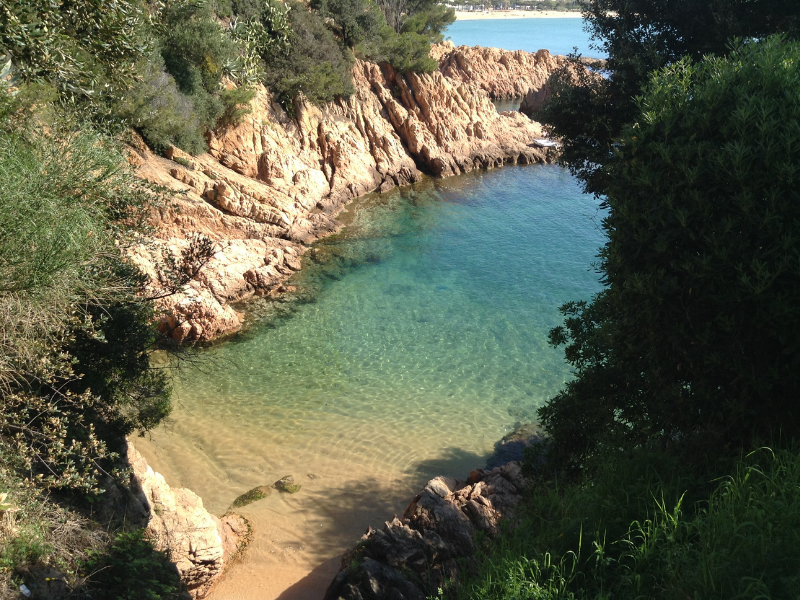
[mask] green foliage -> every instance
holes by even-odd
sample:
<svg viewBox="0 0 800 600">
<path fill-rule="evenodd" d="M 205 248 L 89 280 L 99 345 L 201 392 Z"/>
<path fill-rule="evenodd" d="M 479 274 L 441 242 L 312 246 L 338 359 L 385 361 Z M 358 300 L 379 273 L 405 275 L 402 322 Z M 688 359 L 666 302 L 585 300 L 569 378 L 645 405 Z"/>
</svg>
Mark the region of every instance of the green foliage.
<svg viewBox="0 0 800 600">
<path fill-rule="evenodd" d="M 429 73 L 435 71 L 438 67 L 438 62 L 430 57 L 430 43 L 425 36 L 414 33 L 397 34 L 391 27 L 384 27 L 381 31 L 379 37 L 358 47 L 357 51 L 359 55 L 369 60 L 388 63 L 399 72 L 404 73 L 412 72 L 419 73 Z"/>
<path fill-rule="evenodd" d="M 234 66 L 232 75 L 242 84 L 260 83 L 264 80 L 266 67 L 265 62 L 278 55 L 284 55 L 289 52 L 292 27 L 288 14 L 290 8 L 275 0 L 254 0 L 241 6 L 237 5 L 233 8 L 243 11 L 231 27 L 231 33 L 240 46 L 240 53 Z"/>
<path fill-rule="evenodd" d="M 571 84 L 569 72 L 563 69 L 557 76 L 555 102 L 544 114 L 535 118 L 545 119 L 564 140 L 562 162 L 581 178 L 590 192 L 604 194 L 609 180 L 603 166 L 612 156 L 613 145 L 625 126 L 633 122 L 637 113 L 636 99 L 652 72 L 689 55 L 694 62 L 711 53 L 723 56 L 728 53 L 731 38 L 762 39 L 770 34 L 783 33 L 795 39 L 800 33 L 800 4 L 783 0 L 743 0 L 725 1 L 693 0 L 587 0 L 584 13 L 591 31 L 608 57 L 605 67 L 610 75 L 610 79 L 584 78 L 577 87 Z"/>
<path fill-rule="evenodd" d="M 107 545 L 108 537 L 103 529 L 93 525 L 74 511 L 60 507 L 28 481 L 23 481 L 6 467 L 6 456 L 0 454 L 0 497 L 5 495 L 14 508 L 0 516 L 0 593 L 7 593 L 2 597 L 13 597 L 11 590 L 18 588 L 19 583 L 13 585 L 12 580 L 22 578 L 35 589 L 29 574 L 36 567 L 49 566 L 63 572 L 67 584 L 72 587 L 80 584 L 80 563 L 93 551 L 99 551 Z"/>
<path fill-rule="evenodd" d="M 238 87 L 220 91 L 220 96 L 224 109 L 222 115 L 218 118 L 217 126 L 233 126 L 238 125 L 243 117 L 251 112 L 249 104 L 256 95 L 256 90 L 243 87 Z"/>
<path fill-rule="evenodd" d="M 455 13 L 453 9 L 447 7 L 435 0 L 376 0 L 385 17 L 386 23 L 398 33 L 407 32 L 415 33 L 426 36 L 430 42 L 439 42 L 443 39 L 442 30 L 455 21 Z"/>
<path fill-rule="evenodd" d="M 685 59 L 655 75 L 639 103 L 641 112 L 637 123 L 625 131 L 613 161 L 607 162 L 609 215 L 603 225 L 610 239 L 601 253 L 601 270 L 608 287 L 589 305 L 566 305 L 567 324 L 553 333 L 555 343 L 568 343 L 567 356 L 577 370 L 577 378 L 539 413 L 564 457 L 578 463 L 601 442 L 633 447 L 652 437 L 666 444 L 715 451 L 781 430 L 788 437 L 797 436 L 800 418 L 797 396 L 800 386 L 800 271 L 799 159 L 794 149 L 800 141 L 800 45 L 773 38 L 740 47 L 727 59 L 710 57 L 695 65 Z"/>
<path fill-rule="evenodd" d="M 0 54 L 8 53 L 22 81 L 45 81 L 54 85 L 66 97 L 95 103 L 100 96 L 120 97 L 133 83 L 135 74 L 133 66 L 146 51 L 143 5 L 136 0 L 113 0 L 101 2 L 90 0 L 77 0 L 65 3 L 57 0 L 35 0 L 15 1 L 3 0 L 0 4 Z"/>
<path fill-rule="evenodd" d="M 439 3 L 428 3 L 427 6 L 421 4 L 420 9 L 415 12 L 410 13 L 403 21 L 401 27 L 401 33 L 413 33 L 422 36 L 430 42 L 436 43 L 440 42 L 444 39 L 442 31 L 455 21 L 455 10 Z"/>
<path fill-rule="evenodd" d="M 163 63 L 159 55 L 142 65 L 142 78 L 113 110 L 116 115 L 139 132 L 151 148 L 158 152 L 163 152 L 169 145 L 175 145 L 193 154 L 202 153 L 207 148 L 203 136 L 204 127 L 200 117 L 195 110 L 195 105 L 191 97 L 180 92 L 173 78 L 163 70 Z"/>
<path fill-rule="evenodd" d="M 580 599 L 699 598 L 724 600 L 731 598 L 794 598 L 800 582 L 800 548 L 798 536 L 800 509 L 796 491 L 800 482 L 800 453 L 786 450 L 774 453 L 762 450 L 743 458 L 720 483 L 689 476 L 678 462 L 664 463 L 663 455 L 651 452 L 630 456 L 617 453 L 604 456 L 604 464 L 590 480 L 559 486 L 554 481 L 540 484 L 526 496 L 521 518 L 493 543 L 484 542 L 477 569 L 444 596 L 450 598 Z"/>
<path fill-rule="evenodd" d="M 313 103 L 319 103 L 332 100 L 338 96 L 348 96 L 353 93 L 351 72 L 352 60 L 348 53 L 341 48 L 321 17 L 315 12 L 307 10 L 304 5 L 298 2 L 288 1 L 289 17 L 292 27 L 288 49 L 284 51 L 268 51 L 263 57 L 269 68 L 266 74 L 265 82 L 279 101 L 293 114 L 293 101 L 301 93 Z"/>
<path fill-rule="evenodd" d="M 108 447 L 132 430 L 153 428 L 169 411 L 169 388 L 164 373 L 149 368 L 148 354 L 156 342 L 151 303 L 136 298 L 144 283 L 139 272 L 123 261 L 122 253 L 143 229 L 144 201 L 153 196 L 149 188 L 132 174 L 117 146 L 93 132 L 63 133 L 55 122 L 49 135 L 33 131 L 0 134 L 0 175 L 5 183 L 0 193 L 0 324 L 2 347 L 0 366 L 0 448 L 16 466 L 47 486 L 96 490 L 98 475 L 114 456 Z"/>
<path fill-rule="evenodd" d="M 192 98 L 195 111 L 203 128 L 212 128 L 225 110 L 223 103 L 219 96 L 220 85 L 225 68 L 234 61 L 238 50 L 236 44 L 224 31 L 206 4 L 178 3 L 167 7 L 164 11 L 158 31 L 161 52 L 166 70 L 175 80 L 180 91 Z"/>
<path fill-rule="evenodd" d="M 172 598 L 183 598 L 182 591 L 183 587 L 177 569 L 166 554 L 154 550 L 149 541 L 144 536 L 142 529 L 118 534 L 110 548 L 100 552 L 93 552 L 82 567 L 88 576 L 88 581 L 81 591 L 81 597 L 97 600 L 162 600 Z"/>
<path fill-rule="evenodd" d="M 312 0 L 310 6 L 319 12 L 320 16 L 333 19 L 335 26 L 334 31 L 347 47 L 353 47 L 378 35 L 380 31 L 385 24 L 383 16 L 378 7 L 372 0 Z"/>
</svg>

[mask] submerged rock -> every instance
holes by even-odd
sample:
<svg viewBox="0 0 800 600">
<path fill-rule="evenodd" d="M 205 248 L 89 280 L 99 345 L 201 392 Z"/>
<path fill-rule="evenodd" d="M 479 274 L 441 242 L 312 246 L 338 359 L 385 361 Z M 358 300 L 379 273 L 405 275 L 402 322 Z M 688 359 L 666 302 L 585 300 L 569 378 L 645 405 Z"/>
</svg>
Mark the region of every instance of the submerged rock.
<svg viewBox="0 0 800 600">
<path fill-rule="evenodd" d="M 295 483 L 293 476 L 287 475 L 274 483 L 273 485 L 277 490 L 291 494 L 293 494 L 297 492 L 301 489 L 301 485 Z"/>
<path fill-rule="evenodd" d="M 232 502 L 232 507 L 237 508 L 242 507 L 265 498 L 271 494 L 272 488 L 268 486 L 258 486 L 239 496 Z"/>
<path fill-rule="evenodd" d="M 433 595 L 444 582 L 458 577 L 460 564 L 474 553 L 474 535 L 480 531 L 491 537 L 497 536 L 499 520 L 512 516 L 526 482 L 516 462 L 488 471 L 481 469 L 473 471 L 467 481 L 439 476 L 431 480 L 409 505 L 401 518 L 395 517 L 380 530 L 370 528 L 355 547 L 343 555 L 340 571 L 327 590 L 324 600 L 422 600 Z"/>
</svg>

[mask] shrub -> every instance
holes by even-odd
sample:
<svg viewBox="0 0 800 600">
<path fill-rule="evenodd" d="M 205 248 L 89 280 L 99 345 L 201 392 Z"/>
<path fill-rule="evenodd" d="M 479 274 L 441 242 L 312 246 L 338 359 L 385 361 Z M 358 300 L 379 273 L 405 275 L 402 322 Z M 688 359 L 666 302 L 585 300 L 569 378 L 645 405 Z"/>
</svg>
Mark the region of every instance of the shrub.
<svg viewBox="0 0 800 600">
<path fill-rule="evenodd" d="M 310 6 L 318 12 L 325 19 L 332 19 L 334 23 L 334 31 L 346 46 L 351 48 L 363 42 L 379 35 L 380 31 L 386 24 L 382 14 L 376 4 L 371 0 L 312 0 Z"/>
<path fill-rule="evenodd" d="M 154 550 L 151 544 L 144 536 L 143 530 L 118 533 L 111 546 L 103 551 L 94 551 L 81 567 L 88 575 L 86 583 L 80 591 L 79 596 L 93 600 L 164 600 L 172 598 L 184 598 L 184 587 L 180 579 L 177 569 L 165 553 Z"/>
<path fill-rule="evenodd" d="M 651 437 L 669 445 L 699 446 L 713 454 L 728 446 L 739 447 L 753 435 L 768 436 L 779 429 L 789 438 L 800 433 L 800 348 L 796 342 L 800 335 L 800 192 L 797 183 L 800 161 L 794 150 L 800 139 L 800 44 L 772 38 L 744 45 L 726 58 L 709 57 L 694 66 L 686 59 L 654 75 L 640 103 L 638 122 L 626 130 L 609 170 L 608 204 L 611 210 L 603 225 L 610 238 L 601 253 L 601 270 L 608 287 L 590 305 L 566 305 L 567 327 L 555 330 L 552 341 L 568 343 L 568 357 L 577 369 L 577 378 L 539 413 L 559 448 L 579 462 L 603 439 L 632 448 Z"/>
<path fill-rule="evenodd" d="M 288 15 L 292 25 L 292 31 L 287 50 L 268 50 L 263 57 L 269 66 L 265 81 L 276 97 L 289 111 L 293 112 L 293 102 L 301 93 L 313 103 L 319 103 L 332 100 L 338 96 L 348 96 L 353 93 L 351 68 L 352 61 L 347 52 L 343 51 L 332 34 L 326 27 L 321 17 L 315 12 L 307 10 L 303 4 L 289 0 L 287 4 L 289 8 Z"/>
<path fill-rule="evenodd" d="M 48 486 L 96 490 L 98 474 L 113 456 L 107 447 L 135 429 L 150 429 L 169 412 L 169 388 L 164 373 L 150 369 L 148 356 L 156 340 L 151 303 L 136 298 L 144 283 L 141 274 L 123 261 L 121 253 L 142 229 L 144 201 L 152 196 L 150 189 L 132 175 L 116 146 L 93 132 L 61 133 L 55 123 L 50 136 L 35 132 L 0 134 L 0 174 L 5 182 L 0 194 L 0 324 L 2 347 L 0 366 L 0 449 L 15 465 Z"/>
<path fill-rule="evenodd" d="M 482 543 L 483 552 L 460 584 L 449 589 L 445 597 L 463 599 L 512 598 L 520 600 L 617 598 L 621 600 L 647 598 L 697 598 L 725 600 L 732 598 L 793 598 L 800 583 L 800 505 L 796 492 L 800 479 L 800 454 L 795 450 L 760 450 L 741 459 L 721 482 L 711 476 L 693 476 L 678 462 L 657 452 L 606 453 L 601 468 L 589 479 L 571 483 L 538 480 L 535 488 L 527 491 L 515 526 L 506 526 L 498 541 Z"/>
<path fill-rule="evenodd" d="M 114 109 L 115 113 L 139 132 L 151 148 L 158 152 L 163 152 L 169 145 L 175 145 L 194 155 L 205 151 L 206 143 L 203 137 L 204 128 L 201 117 L 196 113 L 193 99 L 179 90 L 173 78 L 163 68 L 163 62 L 159 55 L 142 65 L 142 79 Z"/>
<path fill-rule="evenodd" d="M 396 34 L 390 27 L 383 27 L 379 37 L 363 44 L 357 48 L 357 52 L 363 57 L 376 62 L 386 62 L 401 73 L 413 72 L 420 73 L 429 73 L 435 71 L 438 67 L 438 63 L 430 57 L 430 43 L 426 37 L 415 33 Z"/>
</svg>

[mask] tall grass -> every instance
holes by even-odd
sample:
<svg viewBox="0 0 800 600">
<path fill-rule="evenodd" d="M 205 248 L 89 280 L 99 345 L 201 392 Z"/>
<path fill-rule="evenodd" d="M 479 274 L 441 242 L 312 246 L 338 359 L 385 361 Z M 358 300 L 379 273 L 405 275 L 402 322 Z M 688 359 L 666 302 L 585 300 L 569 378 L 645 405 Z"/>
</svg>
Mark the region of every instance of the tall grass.
<svg viewBox="0 0 800 600">
<path fill-rule="evenodd" d="M 670 470 L 654 470 L 649 460 L 613 458 L 607 468 L 591 481 L 529 490 L 522 517 L 508 526 L 498 542 L 484 544 L 475 576 L 443 594 L 454 599 L 652 599 L 800 599 L 800 455 L 797 451 L 760 449 L 740 459 L 729 476 L 709 482 Z"/>
</svg>

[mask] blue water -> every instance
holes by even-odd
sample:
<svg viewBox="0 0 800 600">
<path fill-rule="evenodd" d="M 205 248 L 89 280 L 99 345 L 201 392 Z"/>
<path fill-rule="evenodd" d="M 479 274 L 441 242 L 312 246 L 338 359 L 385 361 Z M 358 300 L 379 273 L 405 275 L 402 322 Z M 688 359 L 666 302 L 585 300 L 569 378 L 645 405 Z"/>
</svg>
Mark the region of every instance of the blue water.
<svg viewBox="0 0 800 600">
<path fill-rule="evenodd" d="M 607 54 L 591 47 L 590 35 L 583 30 L 584 20 L 577 18 L 521 18 L 511 19 L 457 20 L 445 30 L 445 36 L 450 38 L 457 45 L 497 47 L 507 50 L 522 50 L 533 52 L 546 47 L 553 55 L 561 54 L 565 55 L 573 51 L 575 46 L 584 57 L 605 58 Z"/>
<path fill-rule="evenodd" d="M 438 474 L 465 478 L 471 469 L 485 465 L 496 441 L 519 424 L 536 420 L 536 410 L 571 377 L 562 352 L 547 345 L 548 330 L 561 322 L 557 307 L 568 300 L 588 299 L 601 288 L 591 265 L 602 242 L 598 201 L 581 193 L 575 181 L 558 166 L 503 167 L 502 169 L 437 180 L 428 178 L 416 185 L 358 199 L 339 217 L 346 226 L 341 233 L 318 242 L 304 257 L 303 269 L 289 281 L 297 290 L 279 301 L 259 300 L 248 302 L 248 330 L 203 352 L 183 368 L 175 384 L 173 421 L 134 443 L 171 485 L 187 487 L 199 494 L 211 512 L 222 515 L 240 493 L 291 474 L 303 488 L 295 495 L 277 493 L 243 508 L 255 535 L 243 562 L 235 565 L 211 598 L 272 599 L 321 597 L 338 567 L 340 554 L 366 530 L 401 512 L 424 481 Z"/>
</svg>

